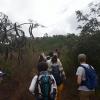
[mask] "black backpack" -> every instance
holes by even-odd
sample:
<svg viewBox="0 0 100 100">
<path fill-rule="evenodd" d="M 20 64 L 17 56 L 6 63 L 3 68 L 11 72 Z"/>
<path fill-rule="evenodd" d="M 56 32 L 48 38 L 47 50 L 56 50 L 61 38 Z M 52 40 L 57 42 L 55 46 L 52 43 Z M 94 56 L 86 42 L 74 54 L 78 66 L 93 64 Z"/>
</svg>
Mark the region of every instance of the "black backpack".
<svg viewBox="0 0 100 100">
<path fill-rule="evenodd" d="M 62 82 L 63 80 L 61 71 L 59 69 L 59 65 L 57 64 L 52 64 L 51 68 L 52 68 L 51 74 L 53 75 L 56 81 L 57 86 L 59 86 Z"/>
</svg>

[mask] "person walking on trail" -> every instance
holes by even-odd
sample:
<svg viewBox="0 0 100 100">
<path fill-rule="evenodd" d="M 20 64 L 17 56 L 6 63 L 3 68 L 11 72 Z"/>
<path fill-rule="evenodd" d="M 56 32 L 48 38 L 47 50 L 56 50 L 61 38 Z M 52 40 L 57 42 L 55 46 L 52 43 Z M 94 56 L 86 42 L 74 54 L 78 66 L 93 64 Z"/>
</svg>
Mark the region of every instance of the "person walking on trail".
<svg viewBox="0 0 100 100">
<path fill-rule="evenodd" d="M 57 55 L 54 55 L 52 58 L 50 64 L 49 62 L 49 66 L 48 70 L 54 77 L 56 81 L 57 87 L 57 100 L 63 100 L 61 98 L 63 87 L 63 81 L 66 80 L 65 72 L 64 72 L 61 62 L 57 57 Z"/>
<path fill-rule="evenodd" d="M 55 55 L 56 53 L 59 59 L 60 56 L 60 52 L 59 49 L 55 49 L 54 51 Z"/>
<path fill-rule="evenodd" d="M 95 89 L 97 85 L 97 76 L 95 71 L 93 67 L 90 65 L 86 63 L 86 58 L 87 58 L 85 54 L 79 54 L 78 56 L 78 60 L 80 64 L 78 68 L 77 69 L 76 76 L 77 74 L 77 82 L 78 86 L 79 96 L 80 100 L 95 100 L 94 95 L 95 97 Z"/>
<path fill-rule="evenodd" d="M 33 95 L 35 96 L 36 100 L 56 100 L 56 96 L 57 88 L 56 82 L 53 76 L 54 75 L 49 74 L 47 70 L 48 68 L 48 66 L 46 62 L 41 62 L 38 64 L 38 68 L 41 68 L 37 71 L 39 71 L 38 75 L 35 75 L 32 80 L 31 84 L 29 88 L 29 91 L 32 92 Z"/>
<path fill-rule="evenodd" d="M 38 69 L 38 64 L 41 62 L 46 62 L 46 57 L 44 53 L 41 53 L 39 56 L 38 62 L 37 65 L 37 70 L 41 69 L 39 67 Z"/>
<path fill-rule="evenodd" d="M 38 63 L 44 61 L 45 62 L 46 61 L 46 57 L 44 53 L 41 53 L 39 57 Z"/>
</svg>

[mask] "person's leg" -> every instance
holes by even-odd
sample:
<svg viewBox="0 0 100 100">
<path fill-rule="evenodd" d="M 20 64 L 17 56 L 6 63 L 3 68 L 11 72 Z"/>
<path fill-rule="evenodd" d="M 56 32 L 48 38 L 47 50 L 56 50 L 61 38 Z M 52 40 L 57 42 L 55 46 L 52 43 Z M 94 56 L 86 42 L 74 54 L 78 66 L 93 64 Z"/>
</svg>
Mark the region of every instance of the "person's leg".
<svg viewBox="0 0 100 100">
<path fill-rule="evenodd" d="M 62 100 L 62 94 L 63 88 L 63 84 L 61 84 L 61 85 L 57 87 L 57 100 Z"/>
<path fill-rule="evenodd" d="M 85 91 L 79 91 L 79 96 L 80 100 L 89 100 L 89 92 Z"/>
</svg>

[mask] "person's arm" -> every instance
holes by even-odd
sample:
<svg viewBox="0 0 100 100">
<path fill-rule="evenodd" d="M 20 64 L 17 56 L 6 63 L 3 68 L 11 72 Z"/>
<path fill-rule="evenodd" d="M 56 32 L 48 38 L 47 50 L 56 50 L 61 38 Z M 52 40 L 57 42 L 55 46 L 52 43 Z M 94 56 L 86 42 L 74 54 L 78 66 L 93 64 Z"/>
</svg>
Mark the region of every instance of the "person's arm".
<svg viewBox="0 0 100 100">
<path fill-rule="evenodd" d="M 78 67 L 76 74 L 77 78 L 77 85 L 80 85 L 82 82 L 82 78 L 84 73 L 84 69 L 82 67 Z"/>
<path fill-rule="evenodd" d="M 35 88 L 37 81 L 38 76 L 37 75 L 35 76 L 34 77 L 32 80 L 31 84 L 29 88 L 29 91 L 33 93 L 34 95 Z"/>
<path fill-rule="evenodd" d="M 50 75 L 52 81 L 51 90 L 51 98 L 55 98 L 57 93 L 57 85 L 53 75 Z"/>
<path fill-rule="evenodd" d="M 82 81 L 82 76 L 78 75 L 77 78 L 77 84 L 80 85 Z"/>
<path fill-rule="evenodd" d="M 59 69 L 62 75 L 64 80 L 66 80 L 66 76 L 61 62 L 58 58 Z"/>
</svg>

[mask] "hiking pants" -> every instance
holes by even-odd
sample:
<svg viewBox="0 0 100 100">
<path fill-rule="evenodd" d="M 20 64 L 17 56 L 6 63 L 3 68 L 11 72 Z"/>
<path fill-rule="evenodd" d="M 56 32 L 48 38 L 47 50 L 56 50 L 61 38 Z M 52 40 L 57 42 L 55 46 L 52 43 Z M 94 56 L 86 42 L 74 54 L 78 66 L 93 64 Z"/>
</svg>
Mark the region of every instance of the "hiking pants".
<svg viewBox="0 0 100 100">
<path fill-rule="evenodd" d="M 62 95 L 63 87 L 64 87 L 63 83 L 57 87 L 57 100 L 62 100 Z"/>
<path fill-rule="evenodd" d="M 93 91 L 79 91 L 79 96 L 80 100 L 95 100 L 95 92 Z"/>
</svg>

